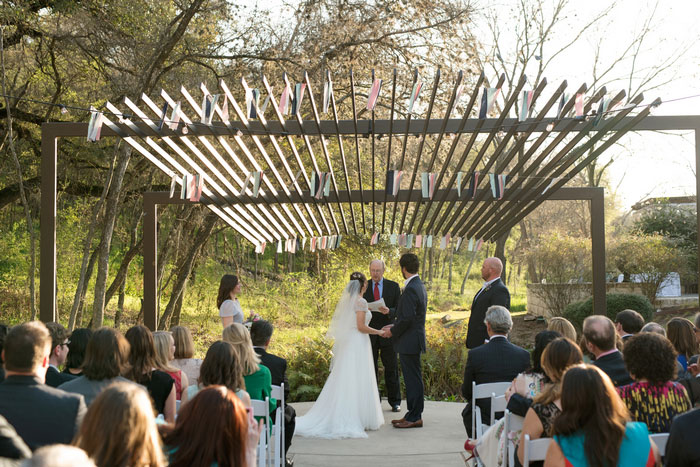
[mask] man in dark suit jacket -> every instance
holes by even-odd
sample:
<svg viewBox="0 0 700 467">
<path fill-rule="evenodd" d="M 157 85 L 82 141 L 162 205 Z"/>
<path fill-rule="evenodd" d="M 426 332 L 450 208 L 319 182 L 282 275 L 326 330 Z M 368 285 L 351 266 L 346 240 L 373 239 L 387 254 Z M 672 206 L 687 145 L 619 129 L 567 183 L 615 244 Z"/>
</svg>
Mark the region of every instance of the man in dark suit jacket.
<svg viewBox="0 0 700 467">
<path fill-rule="evenodd" d="M 486 326 L 489 339 L 488 343 L 475 348 L 469 351 L 461 391 L 462 395 L 468 402 L 462 413 L 464 425 L 469 436 L 471 437 L 471 420 L 473 408 L 471 404 L 472 392 L 472 383 L 480 384 L 498 382 L 510 382 L 520 373 L 530 368 L 530 357 L 529 352 L 509 342 L 507 336 L 512 327 L 512 319 L 508 310 L 502 306 L 496 305 L 488 309 L 485 316 Z M 490 399 L 480 399 L 475 402 L 480 407 L 483 423 L 490 424 Z"/>
<path fill-rule="evenodd" d="M 400 258 L 401 271 L 405 279 L 403 292 L 399 299 L 395 314 L 394 323 L 383 328 L 386 337 L 393 337 L 394 349 L 399 355 L 406 390 L 407 412 L 405 416 L 397 420 L 392 420 L 393 426 L 397 428 L 423 427 L 422 415 L 424 404 L 424 389 L 421 368 L 420 354 L 426 351 L 425 324 L 427 308 L 427 295 L 424 285 L 418 276 L 419 262 L 418 258 L 415 254 L 407 253 Z"/>
<path fill-rule="evenodd" d="M 482 287 L 475 296 L 472 303 L 467 335 L 466 342 L 467 349 L 473 349 L 483 344 L 489 338 L 484 320 L 487 309 L 492 306 L 497 305 L 510 309 L 510 296 L 507 288 L 500 278 L 503 268 L 501 260 L 495 257 L 490 257 L 485 259 L 481 269 L 481 273 L 484 283 Z"/>
<path fill-rule="evenodd" d="M 380 307 L 379 311 L 372 311 L 372 316 L 369 326 L 375 329 L 381 329 L 385 326 L 391 324 L 401 292 L 398 284 L 383 277 L 385 270 L 385 263 L 381 260 L 372 260 L 370 264 L 370 273 L 371 279 L 363 297 L 367 302 L 371 303 L 383 298 L 386 306 Z M 378 377 L 378 359 L 380 355 L 384 370 L 386 392 L 388 402 L 394 412 L 400 412 L 401 395 L 398 370 L 397 355 L 394 350 L 392 340 L 376 335 L 369 335 L 372 347 L 375 373 Z"/>
<path fill-rule="evenodd" d="M 52 342 L 52 346 L 49 361 L 49 367 L 46 373 L 45 384 L 56 388 L 65 382 L 75 379 L 78 375 L 73 375 L 66 373 L 61 373 L 59 367 L 64 364 L 69 352 L 69 345 L 68 332 L 61 324 L 54 322 L 49 322 L 46 326 L 50 334 Z"/>
<path fill-rule="evenodd" d="M 623 342 L 640 332 L 644 325 L 645 324 L 644 319 L 639 312 L 630 309 L 626 309 L 617 313 L 615 321 L 615 328 L 618 335 L 619 335 Z"/>
<path fill-rule="evenodd" d="M 271 381 L 272 385 L 281 386 L 284 382 L 285 409 L 285 419 L 284 423 L 285 439 L 285 453 L 287 452 L 291 444 L 295 429 L 295 420 L 296 414 L 295 409 L 285 402 L 288 400 L 290 389 L 286 373 L 287 365 L 287 360 L 267 352 L 268 347 L 274 330 L 273 325 L 267 321 L 263 320 L 253 321 L 250 331 L 251 337 L 255 352 L 260 356 L 262 364 L 268 368 L 271 374 Z M 291 466 L 292 462 L 285 457 L 287 467 Z"/>
<path fill-rule="evenodd" d="M 51 345 L 50 335 L 44 324 L 36 321 L 15 326 L 7 335 L 2 352 L 6 371 L 6 379 L 0 386 L 0 413 L 15 429 L 17 433 L 32 450 L 48 444 L 70 444 L 81 423 L 86 411 L 86 406 L 82 395 L 68 393 L 45 385 L 44 380 L 49 361 Z"/>
<path fill-rule="evenodd" d="M 668 440 L 666 445 L 664 465 L 668 467 L 681 466 L 700 466 L 700 431 L 698 428 L 700 425 L 700 408 L 697 408 L 683 414 L 678 415 L 673 419 Z"/>
<path fill-rule="evenodd" d="M 584 320 L 583 327 L 583 333 L 587 349 L 595 356 L 593 364 L 605 372 L 610 378 L 615 386 L 622 386 L 633 382 L 627 370 L 621 353 L 616 347 L 616 332 L 614 324 L 608 317 L 601 315 L 591 315 Z"/>
</svg>

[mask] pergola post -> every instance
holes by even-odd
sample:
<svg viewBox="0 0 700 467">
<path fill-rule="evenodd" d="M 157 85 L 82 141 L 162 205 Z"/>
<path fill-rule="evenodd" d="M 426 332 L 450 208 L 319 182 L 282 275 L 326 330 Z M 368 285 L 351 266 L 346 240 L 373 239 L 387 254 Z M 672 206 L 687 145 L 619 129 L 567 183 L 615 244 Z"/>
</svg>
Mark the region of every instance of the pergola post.
<svg viewBox="0 0 700 467">
<path fill-rule="evenodd" d="M 698 170 L 700 170 L 700 126 L 695 128 L 695 145 L 696 167 L 695 171 L 696 179 L 696 206 L 697 226 L 698 252 L 697 258 L 698 264 L 698 284 L 700 284 L 700 177 L 698 175 Z M 700 285 L 698 287 L 698 292 L 700 292 Z"/>
<path fill-rule="evenodd" d="M 143 243 L 144 281 L 143 301 L 142 305 L 144 320 L 144 325 L 153 331 L 157 330 L 159 309 L 157 289 L 157 246 L 158 242 L 157 231 L 157 203 L 152 193 L 144 193 L 143 198 L 144 217 L 143 220 Z"/>
<path fill-rule="evenodd" d="M 41 141 L 41 199 L 40 222 L 40 311 L 39 316 L 42 322 L 51 322 L 56 320 L 56 217 L 57 205 L 56 201 L 57 179 L 56 175 L 58 138 L 54 130 L 55 126 L 49 123 L 43 123 Z"/>
<path fill-rule="evenodd" d="M 605 246 L 604 193 L 604 188 L 592 189 L 592 197 L 590 201 L 591 211 L 591 239 L 592 261 L 593 304 L 593 311 L 597 314 L 606 315 L 606 284 L 605 265 L 606 261 Z"/>
</svg>

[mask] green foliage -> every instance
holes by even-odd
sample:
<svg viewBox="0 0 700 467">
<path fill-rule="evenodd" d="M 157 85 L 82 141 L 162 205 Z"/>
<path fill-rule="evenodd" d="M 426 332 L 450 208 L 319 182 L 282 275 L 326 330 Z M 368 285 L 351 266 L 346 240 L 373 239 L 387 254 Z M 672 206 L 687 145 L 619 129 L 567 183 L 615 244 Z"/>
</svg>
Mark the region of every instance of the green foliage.
<svg viewBox="0 0 700 467">
<path fill-rule="evenodd" d="M 617 313 L 625 309 L 631 309 L 640 313 L 646 321 L 651 319 L 654 312 L 654 308 L 651 303 L 645 296 L 634 294 L 622 294 L 608 293 L 606 297 L 607 306 L 605 311 L 607 316 L 613 320 L 616 318 Z M 586 300 L 572 303 L 564 309 L 563 316 L 574 324 L 577 328 L 581 329 L 584 319 L 588 316 L 593 314 L 593 298 L 591 297 Z M 597 310 L 595 314 L 601 314 Z"/>
<path fill-rule="evenodd" d="M 671 241 L 659 235 L 629 235 L 620 239 L 609 248 L 608 257 L 615 268 L 627 277 L 634 274 L 641 279 L 640 285 L 645 296 L 653 303 L 655 300 L 658 289 L 670 272 L 684 272 L 686 263 L 682 250 L 675 248 Z"/>
<path fill-rule="evenodd" d="M 426 323 L 426 336 L 428 343 L 426 352 L 422 358 L 422 366 L 426 398 L 433 400 L 450 400 L 459 395 L 463 377 L 463 371 L 466 360 L 466 350 L 464 343 L 466 336 L 466 326 L 454 325 L 446 328 L 438 320 L 433 320 Z"/>
</svg>

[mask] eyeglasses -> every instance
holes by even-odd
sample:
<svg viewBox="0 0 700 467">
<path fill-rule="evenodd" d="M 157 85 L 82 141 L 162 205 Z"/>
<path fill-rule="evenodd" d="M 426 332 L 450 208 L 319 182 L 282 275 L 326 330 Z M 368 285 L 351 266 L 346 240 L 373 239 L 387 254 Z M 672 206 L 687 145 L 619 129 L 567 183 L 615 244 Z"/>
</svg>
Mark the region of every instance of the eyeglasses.
<svg viewBox="0 0 700 467">
<path fill-rule="evenodd" d="M 67 346 L 72 342 L 69 340 L 64 343 L 59 344 L 62 346 Z"/>
</svg>

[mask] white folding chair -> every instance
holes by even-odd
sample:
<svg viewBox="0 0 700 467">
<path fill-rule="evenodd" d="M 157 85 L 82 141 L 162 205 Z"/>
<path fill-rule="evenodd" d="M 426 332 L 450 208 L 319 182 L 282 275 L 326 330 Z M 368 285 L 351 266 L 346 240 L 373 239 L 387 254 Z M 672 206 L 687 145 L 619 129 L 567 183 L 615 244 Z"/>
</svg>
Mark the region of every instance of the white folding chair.
<svg viewBox="0 0 700 467">
<path fill-rule="evenodd" d="M 472 396 L 471 400 L 472 414 L 472 438 L 478 438 L 482 435 L 483 431 L 481 412 L 479 407 L 475 404 L 477 399 L 491 398 L 494 393 L 497 396 L 504 395 L 506 391 L 510 386 L 512 382 L 507 382 L 485 383 L 477 385 L 475 382 L 472 382 Z"/>
<path fill-rule="evenodd" d="M 283 467 L 285 464 L 286 454 L 284 450 L 285 446 L 285 434 L 284 430 L 285 412 L 284 387 L 284 382 L 280 386 L 272 385 L 271 397 L 276 399 L 279 401 L 279 405 L 276 411 L 275 423 L 273 426 L 274 448 L 274 466 L 279 467 Z"/>
<path fill-rule="evenodd" d="M 491 425 L 495 424 L 496 418 L 495 419 L 496 413 L 505 412 L 507 404 L 507 402 L 505 398 L 505 394 L 501 395 L 497 395 L 492 392 L 491 399 L 490 415 Z"/>
<path fill-rule="evenodd" d="M 531 461 L 544 461 L 546 456 L 547 451 L 552 438 L 542 438 L 534 440 L 531 440 L 529 435 L 525 433 L 523 441 L 524 443 L 524 458 L 523 467 L 528 467 Z"/>
<path fill-rule="evenodd" d="M 511 467 L 515 467 L 515 459 L 517 444 L 517 440 L 509 438 L 509 433 L 512 432 L 521 431 L 524 421 L 524 417 L 516 415 L 505 409 L 505 419 L 504 426 L 505 438 L 503 454 L 504 465 Z"/>
<path fill-rule="evenodd" d="M 264 401 L 258 400 L 251 400 L 252 409 L 254 417 L 260 417 L 264 418 L 264 426 L 261 432 L 257 450 L 258 460 L 258 467 L 269 467 L 271 460 L 270 426 L 269 407 L 269 399 L 267 396 Z"/>
<path fill-rule="evenodd" d="M 665 454 L 666 449 L 666 445 L 669 437 L 669 433 L 659 433 L 655 434 L 650 434 L 650 439 L 655 443 L 658 448 L 659 455 L 663 458 Z"/>
</svg>

